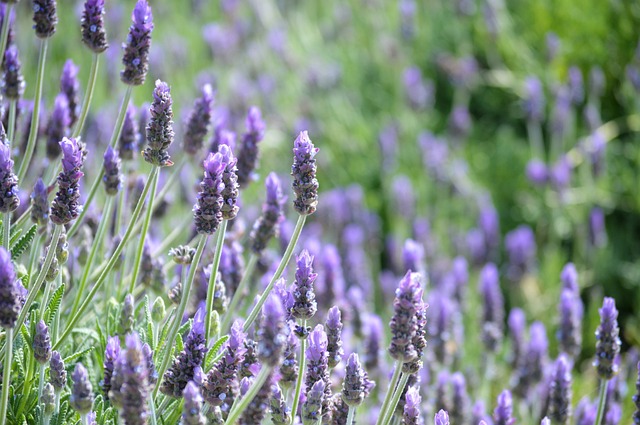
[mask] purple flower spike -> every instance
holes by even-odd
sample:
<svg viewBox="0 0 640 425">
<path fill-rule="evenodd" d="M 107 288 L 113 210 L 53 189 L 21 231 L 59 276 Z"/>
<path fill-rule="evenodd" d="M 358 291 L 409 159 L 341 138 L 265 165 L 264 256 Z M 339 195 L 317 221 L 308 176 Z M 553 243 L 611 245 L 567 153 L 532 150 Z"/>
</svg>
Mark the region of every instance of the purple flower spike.
<svg viewBox="0 0 640 425">
<path fill-rule="evenodd" d="M 223 161 L 226 165 L 222 176 L 222 180 L 224 187 L 222 194 L 223 199 L 222 214 L 223 218 L 229 220 L 234 219 L 237 215 L 239 208 L 238 204 L 239 188 L 237 181 L 237 158 L 234 157 L 232 149 L 229 145 L 221 144 L 218 151 L 222 155 Z"/>
<path fill-rule="evenodd" d="M 493 352 L 497 350 L 502 339 L 503 335 L 504 302 L 499 283 L 498 268 L 492 263 L 488 263 L 482 270 L 480 274 L 480 289 L 483 300 L 482 341 L 487 349 Z"/>
<path fill-rule="evenodd" d="M 31 195 L 31 220 L 40 226 L 44 226 L 48 224 L 50 211 L 48 199 L 48 190 L 41 178 L 38 178 Z"/>
<path fill-rule="evenodd" d="M 182 417 L 182 425 L 204 425 L 207 423 L 205 417 L 201 412 L 203 405 L 203 399 L 198 386 L 194 381 L 190 381 L 185 388 L 184 393 L 183 391 L 184 403 Z"/>
<path fill-rule="evenodd" d="M 282 388 L 289 389 L 296 381 L 299 374 L 299 366 L 296 357 L 299 345 L 297 336 L 296 336 L 295 332 L 290 332 L 287 339 L 287 343 L 284 350 L 283 356 L 284 358 L 279 370 L 281 376 L 280 379 L 279 384 Z"/>
<path fill-rule="evenodd" d="M 0 212 L 4 213 L 8 213 L 16 210 L 20 205 L 18 182 L 17 176 L 14 173 L 14 162 L 11 156 L 11 150 L 10 146 L 0 142 L 0 190 L 2 191 L 0 195 Z"/>
<path fill-rule="evenodd" d="M 185 151 L 190 155 L 196 155 L 202 148 L 204 143 L 204 139 L 208 131 L 211 121 L 212 111 L 214 100 L 214 93 L 211 84 L 205 84 L 202 89 L 202 94 L 200 98 L 196 99 L 193 109 L 187 120 L 183 143 Z"/>
<path fill-rule="evenodd" d="M 555 423 L 567 425 L 571 416 L 572 385 L 571 372 L 572 365 L 567 357 L 563 353 L 556 360 L 552 374 L 549 391 L 549 404 L 548 415 Z"/>
<path fill-rule="evenodd" d="M 358 355 L 353 352 L 348 358 L 346 366 L 345 376 L 342 388 L 342 399 L 348 406 L 356 407 L 363 403 L 367 392 L 367 378 L 366 373 L 362 367 Z"/>
<path fill-rule="evenodd" d="M 525 93 L 523 107 L 526 116 L 529 121 L 537 122 L 541 122 L 544 114 L 545 99 L 544 98 L 544 91 L 541 83 L 539 79 L 535 77 L 528 77 L 525 81 Z"/>
<path fill-rule="evenodd" d="M 122 186 L 122 176 L 120 172 L 121 166 L 121 161 L 118 154 L 118 151 L 115 150 L 109 145 L 104 155 L 104 172 L 103 181 L 105 185 L 105 190 L 108 195 L 116 195 Z"/>
<path fill-rule="evenodd" d="M 134 158 L 136 153 L 138 152 L 141 136 L 139 132 L 139 127 L 138 122 L 136 119 L 136 110 L 133 105 L 129 105 L 126 112 L 122 130 L 119 140 L 119 149 L 118 149 L 121 159 L 126 161 Z"/>
<path fill-rule="evenodd" d="M 509 258 L 509 277 L 515 281 L 521 279 L 524 274 L 529 271 L 535 259 L 536 251 L 536 247 L 535 236 L 531 228 L 523 225 L 508 233 L 505 237 L 505 246 L 508 252 Z"/>
<path fill-rule="evenodd" d="M 93 389 L 86 368 L 81 363 L 77 363 L 72 376 L 72 391 L 69 400 L 71 407 L 82 415 L 89 413 L 92 407 L 94 398 L 93 393 Z"/>
<path fill-rule="evenodd" d="M 55 34 L 56 30 L 56 26 L 58 22 L 56 0 L 33 0 L 33 13 L 34 29 L 37 37 L 43 39 L 48 38 Z"/>
<path fill-rule="evenodd" d="M 60 92 L 66 96 L 68 103 L 70 118 L 70 127 L 74 126 L 77 120 L 80 109 L 80 101 L 79 96 L 80 88 L 80 84 L 77 77 L 78 75 L 79 69 L 70 58 L 65 62 L 60 81 Z"/>
<path fill-rule="evenodd" d="M 297 258 L 297 267 L 295 275 L 295 287 L 293 291 L 294 302 L 291 313 L 294 318 L 299 319 L 309 319 L 314 316 L 317 310 L 317 304 L 315 297 L 313 286 L 317 276 L 312 267 L 314 257 L 310 255 L 307 250 L 303 250 Z"/>
<path fill-rule="evenodd" d="M 319 184 L 316 177 L 317 171 L 315 157 L 319 150 L 314 145 L 310 139 L 306 131 L 302 131 L 295 140 L 293 149 L 294 157 L 291 174 L 293 177 L 293 189 L 296 195 L 294 202 L 294 209 L 301 215 L 309 215 L 314 213 L 317 207 L 318 199 L 318 192 Z"/>
<path fill-rule="evenodd" d="M 568 289 L 577 294 L 579 294 L 579 290 L 578 275 L 575 265 L 572 263 L 567 263 L 563 268 L 560 276 L 562 283 L 564 289 Z"/>
<path fill-rule="evenodd" d="M 5 52 L 3 68 L 4 70 L 4 74 L 2 84 L 2 94 L 8 99 L 12 101 L 17 101 L 24 95 L 25 84 L 21 70 L 21 62 L 19 58 L 19 52 L 16 45 L 10 45 Z"/>
<path fill-rule="evenodd" d="M 389 350 L 391 357 L 403 363 L 408 363 L 413 362 L 418 359 L 419 353 L 414 343 L 414 339 L 418 334 L 420 330 L 420 323 L 417 313 L 421 311 L 424 304 L 422 298 L 423 294 L 423 290 L 420 283 L 420 275 L 409 270 L 400 282 L 396 292 L 396 297 L 394 303 L 394 313 L 391 320 L 390 325 L 392 335 Z"/>
<path fill-rule="evenodd" d="M 246 187 L 254 178 L 254 171 L 257 165 L 258 157 L 259 153 L 257 144 L 263 140 L 266 125 L 262 119 L 260 108 L 254 106 L 249 109 L 246 119 L 246 132 L 243 138 L 242 144 L 238 154 L 238 182 L 241 188 Z"/>
<path fill-rule="evenodd" d="M 544 417 L 541 421 L 541 424 L 539 425 L 551 425 L 551 422 L 549 418 L 548 417 Z"/>
<path fill-rule="evenodd" d="M 618 311 L 615 305 L 615 301 L 613 298 L 605 297 L 602 308 L 599 310 L 601 321 L 596 333 L 596 357 L 594 364 L 601 379 L 608 380 L 614 377 L 619 372 L 619 366 L 614 362 L 620 351 L 621 343 L 619 336 L 618 317 Z"/>
<path fill-rule="evenodd" d="M 120 400 L 120 416 L 124 423 L 128 425 L 145 425 L 149 416 L 148 405 L 148 399 L 151 389 L 148 378 L 147 361 L 144 354 L 139 336 L 135 332 L 126 336 L 125 344 L 126 346 L 119 356 L 115 369 L 113 384 L 110 394 L 110 400 Z"/>
<path fill-rule="evenodd" d="M 547 359 L 548 341 L 545 326 L 539 322 L 534 322 L 531 326 L 529 331 L 530 339 L 520 367 L 516 371 L 516 385 L 514 390 L 518 396 L 525 397 L 534 386 L 542 380 Z"/>
<path fill-rule="evenodd" d="M 306 350 L 307 366 L 305 385 L 307 389 L 307 401 L 314 398 L 313 389 L 318 382 L 323 382 L 324 395 L 320 398 L 322 406 L 322 413 L 323 417 L 330 414 L 330 404 L 331 392 L 328 368 L 328 354 L 327 349 L 328 343 L 327 336 L 322 325 L 317 325 L 309 335 L 308 342 L 308 346 Z"/>
<path fill-rule="evenodd" d="M 22 306 L 22 293 L 11 258 L 10 254 L 4 247 L 0 247 L 0 326 L 6 329 L 14 327 Z"/>
<path fill-rule="evenodd" d="M 109 47 L 108 45 L 104 22 L 104 17 L 105 13 L 104 6 L 104 0 L 85 0 L 81 22 L 82 36 L 82 40 L 85 45 L 95 53 L 100 53 L 104 51 Z"/>
<path fill-rule="evenodd" d="M 364 333 L 365 339 L 364 343 L 365 347 L 365 357 L 364 355 L 365 367 L 371 372 L 377 370 L 380 366 L 381 349 L 382 341 L 384 333 L 382 320 L 376 315 L 370 313 L 365 321 L 365 329 Z"/>
<path fill-rule="evenodd" d="M 267 177 L 265 182 L 266 190 L 266 198 L 262 208 L 262 213 L 255 223 L 250 235 L 250 242 L 252 251 L 256 254 L 260 254 L 266 247 L 271 238 L 278 237 L 279 225 L 284 218 L 283 211 L 283 204 L 287 198 L 283 197 L 280 180 L 276 174 L 272 172 Z"/>
<path fill-rule="evenodd" d="M 72 138 L 63 138 L 60 143 L 60 147 L 63 155 L 62 160 L 63 170 L 58 177 L 58 183 L 59 189 L 52 204 L 51 211 L 51 219 L 54 224 L 60 225 L 64 225 L 75 219 L 79 216 L 82 207 L 79 202 L 80 195 L 79 184 L 80 178 L 84 175 L 81 170 L 84 160 L 83 153 L 78 143 L 78 139 Z"/>
<path fill-rule="evenodd" d="M 403 254 L 404 269 L 407 270 L 422 271 L 424 267 L 423 268 L 424 254 L 425 256 L 424 248 L 421 244 L 411 239 L 407 239 L 404 244 L 403 249 L 402 256 Z"/>
<path fill-rule="evenodd" d="M 576 358 L 580 353 L 582 344 L 582 322 L 584 314 L 584 307 L 580 298 L 574 292 L 569 289 L 562 290 L 559 307 L 560 317 L 560 326 L 557 335 L 560 345 L 561 350 L 572 358 Z"/>
<path fill-rule="evenodd" d="M 195 369 L 201 366 L 207 351 L 206 340 L 204 334 L 204 325 L 205 313 L 203 309 L 199 309 L 195 314 L 192 326 L 184 344 L 183 351 L 175 358 L 171 367 L 165 372 L 160 390 L 165 395 L 177 398 L 181 396 L 188 382 L 194 379 Z"/>
<path fill-rule="evenodd" d="M 50 361 L 50 381 L 54 388 L 57 394 L 58 393 L 65 388 L 67 380 L 67 373 L 65 365 L 59 352 L 57 351 L 53 351 Z M 0 250 L 0 259 L 1 255 L 2 250 Z"/>
<path fill-rule="evenodd" d="M 222 220 L 222 214 L 223 200 L 222 193 L 224 189 L 224 183 L 222 182 L 223 174 L 226 165 L 223 161 L 223 156 L 219 153 L 209 153 L 204 162 L 204 177 L 200 185 L 201 191 L 198 193 L 197 202 L 193 209 L 196 229 L 200 234 L 213 234 L 218 228 Z"/>
<path fill-rule="evenodd" d="M 464 375 L 460 372 L 456 372 L 451 376 L 452 395 L 451 421 L 455 424 L 460 424 L 469 423 L 471 402 L 467 390 L 466 381 Z"/>
<path fill-rule="evenodd" d="M 340 309 L 336 306 L 329 309 L 325 325 L 328 341 L 328 364 L 330 368 L 335 368 L 340 362 L 344 354 L 344 351 L 342 347 L 342 339 L 341 335 L 343 326 L 341 318 L 341 314 Z"/>
<path fill-rule="evenodd" d="M 307 387 L 306 399 L 302 407 L 302 423 L 305 425 L 315 425 L 319 424 L 322 417 L 325 413 L 324 406 L 325 405 L 324 400 L 326 392 L 326 385 L 324 381 L 320 380 L 314 383 L 311 387 Z"/>
<path fill-rule="evenodd" d="M 104 373 L 102 383 L 102 388 L 105 398 L 109 399 L 109 392 L 111 388 L 111 383 L 115 365 L 121 351 L 119 336 L 113 336 L 108 338 L 104 358 L 103 367 Z"/>
<path fill-rule="evenodd" d="M 258 334 L 258 358 L 264 364 L 274 367 L 280 364 L 287 340 L 287 333 L 288 329 L 285 322 L 285 310 L 280 298 L 277 294 L 271 294 L 266 300 L 262 310 L 262 322 Z"/>
<path fill-rule="evenodd" d="M 549 173 L 547 166 L 542 160 L 538 159 L 532 159 L 527 163 L 526 170 L 526 175 L 528 180 L 533 184 L 537 186 L 543 186 L 548 181 L 548 177 Z"/>
<path fill-rule="evenodd" d="M 270 402 L 271 418 L 273 425 L 289 425 L 291 422 L 291 414 L 290 409 L 287 405 L 286 400 L 279 386 L 277 384 L 273 386 L 272 391 Z"/>
<path fill-rule="evenodd" d="M 148 162 L 159 167 L 171 166 L 173 164 L 167 151 L 174 139 L 172 100 L 169 84 L 156 79 L 153 95 L 154 100 L 150 108 L 150 119 L 146 129 L 146 135 L 147 145 L 143 153 L 146 162 Z M 140 0 L 139 4 L 144 0 Z"/>
<path fill-rule="evenodd" d="M 521 365 L 523 358 L 525 347 L 525 337 L 526 319 L 524 311 L 519 308 L 513 308 L 510 312 L 507 320 L 512 349 L 510 361 L 511 365 L 514 369 Z"/>
<path fill-rule="evenodd" d="M 508 390 L 504 390 L 498 397 L 497 401 L 497 405 L 494 411 L 494 425 L 511 425 L 515 423 L 515 418 L 513 418 L 513 406 L 512 395 Z"/>
<path fill-rule="evenodd" d="M 51 341 L 49 333 L 49 329 L 43 320 L 40 320 L 36 326 L 35 333 L 33 339 L 33 351 L 36 361 L 42 365 L 46 364 L 50 360 L 52 352 L 51 351 Z"/>
<path fill-rule="evenodd" d="M 68 99 L 66 95 L 60 92 L 55 99 L 54 103 L 54 107 L 45 129 L 46 141 L 46 155 L 49 160 L 54 160 L 60 156 L 60 148 L 59 143 L 68 134 L 71 122 L 71 118 Z"/>
<path fill-rule="evenodd" d="M 434 418 L 434 421 L 435 425 L 450 425 L 449 416 L 447 412 L 443 410 L 439 410 L 436 414 Z"/>
<path fill-rule="evenodd" d="M 405 398 L 405 404 L 403 414 L 403 424 L 408 425 L 423 425 L 423 420 L 421 416 L 421 401 L 422 401 L 418 387 L 412 387 L 407 390 Z"/>
<path fill-rule="evenodd" d="M 138 1 L 132 13 L 132 24 L 130 28 L 128 37 L 123 45 L 124 53 L 122 61 L 124 68 L 121 72 L 121 79 L 125 84 L 132 85 L 140 85 L 144 83 L 149 65 L 149 61 L 148 57 L 151 44 L 151 33 L 154 27 L 151 7 L 146 0 L 138 0 Z"/>
</svg>

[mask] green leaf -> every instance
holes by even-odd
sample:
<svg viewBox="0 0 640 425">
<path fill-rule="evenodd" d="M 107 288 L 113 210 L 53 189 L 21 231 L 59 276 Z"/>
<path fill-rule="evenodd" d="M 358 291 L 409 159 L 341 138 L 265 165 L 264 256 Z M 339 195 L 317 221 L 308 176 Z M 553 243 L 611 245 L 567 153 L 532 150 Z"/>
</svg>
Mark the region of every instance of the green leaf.
<svg viewBox="0 0 640 425">
<path fill-rule="evenodd" d="M 37 225 L 32 225 L 27 232 L 23 235 L 15 242 L 12 239 L 11 244 L 11 256 L 14 261 L 22 255 L 30 246 L 36 234 L 37 229 Z"/>
<path fill-rule="evenodd" d="M 65 364 L 69 364 L 75 362 L 75 360 L 93 351 L 95 347 L 90 347 L 85 350 L 75 353 L 68 357 L 63 359 L 63 360 Z"/>
<path fill-rule="evenodd" d="M 182 352 L 184 345 L 182 337 L 180 333 L 176 335 L 175 352 L 178 353 Z"/>
<path fill-rule="evenodd" d="M 208 352 L 205 359 L 205 370 L 209 370 L 221 357 L 224 354 L 222 353 L 218 357 L 218 353 L 224 344 L 229 338 L 229 335 L 224 335 L 216 341 L 212 348 Z"/>
<path fill-rule="evenodd" d="M 58 313 L 65 290 L 65 285 L 61 284 L 56 290 L 53 294 L 50 300 L 44 315 L 44 319 L 47 325 L 50 326 Z"/>
</svg>

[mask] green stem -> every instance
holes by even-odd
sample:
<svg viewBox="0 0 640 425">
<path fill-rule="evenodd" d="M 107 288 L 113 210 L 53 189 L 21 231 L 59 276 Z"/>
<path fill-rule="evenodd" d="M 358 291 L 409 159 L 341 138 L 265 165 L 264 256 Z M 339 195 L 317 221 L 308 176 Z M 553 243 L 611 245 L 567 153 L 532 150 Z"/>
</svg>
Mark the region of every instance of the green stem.
<svg viewBox="0 0 640 425">
<path fill-rule="evenodd" d="M 4 214 L 3 227 L 3 237 L 2 244 L 9 252 L 10 250 L 10 238 L 11 216 L 11 212 L 9 212 Z"/>
<path fill-rule="evenodd" d="M 13 13 L 14 4 L 8 2 L 5 12 L 2 28 L 2 32 L 0 38 L 0 58 L 4 58 L 4 56 L 7 46 L 8 37 L 10 26 L 12 11 Z"/>
<path fill-rule="evenodd" d="M 233 314 L 236 310 L 239 302 L 243 299 L 243 294 L 254 270 L 258 260 L 259 259 L 257 255 L 252 253 L 250 257 L 241 280 L 237 288 L 232 297 L 230 304 L 229 304 L 220 329 L 221 334 L 226 333 L 230 325 L 233 318 Z"/>
<path fill-rule="evenodd" d="M 244 325 L 244 330 L 246 333 L 256 319 L 262 307 L 270 293 L 276 281 L 280 278 L 292 255 L 306 220 L 306 215 L 300 215 L 296 224 L 294 231 L 284 254 L 276 271 L 272 277 L 267 287 L 252 310 Z"/>
<path fill-rule="evenodd" d="M 236 406 L 233 407 L 229 414 L 225 423 L 231 425 L 235 424 L 239 417 L 253 400 L 273 370 L 271 366 L 264 365 L 256 378 L 245 395 Z"/>
<path fill-rule="evenodd" d="M 388 406 L 387 410 L 384 415 L 383 421 L 380 423 L 385 424 L 390 423 L 394 413 L 397 405 L 401 397 L 402 393 L 404 389 L 407 384 L 410 374 L 403 373 L 401 376 L 400 381 L 398 385 Z M 398 365 L 400 370 L 402 365 Z"/>
<path fill-rule="evenodd" d="M 153 182 L 151 184 L 151 191 L 144 221 L 143 221 L 141 234 L 136 252 L 131 280 L 129 284 L 129 293 L 132 293 L 138 277 L 143 254 L 146 237 L 153 213 L 153 204 L 156 193 L 158 180 L 159 171 L 156 171 Z M 159 170 L 159 167 L 153 167 Z"/>
<path fill-rule="evenodd" d="M 113 205 L 112 198 L 110 195 L 106 201 L 103 215 L 101 220 L 86 263 L 84 267 L 83 273 L 71 311 L 71 316 L 73 316 L 78 310 L 82 296 L 84 292 L 93 263 L 96 254 L 101 243 L 104 239 L 104 235 L 108 226 L 110 219 L 111 206 Z"/>
<path fill-rule="evenodd" d="M 14 99 L 10 101 L 9 110 L 9 114 L 7 134 L 8 140 L 11 145 L 15 146 L 14 136 L 15 137 L 16 116 L 17 100 Z"/>
<path fill-rule="evenodd" d="M 40 365 L 39 377 L 38 396 L 38 401 L 41 400 L 42 395 L 44 386 L 45 378 L 45 364 L 41 364 L 43 365 Z"/>
<path fill-rule="evenodd" d="M 27 288 L 29 291 L 27 299 L 22 308 L 15 327 L 16 329 L 20 329 L 25 320 L 30 307 L 37 295 L 52 263 L 55 255 L 59 238 L 64 228 L 59 225 L 54 225 L 54 231 L 52 237 L 44 263 L 38 274 L 34 283 Z"/>
<path fill-rule="evenodd" d="M 354 419 L 356 408 L 352 406 L 349 406 L 348 414 L 347 418 L 346 425 L 352 425 Z"/>
<path fill-rule="evenodd" d="M 600 379 L 599 397 L 597 414 L 596 419 L 594 425 L 601 425 L 604 414 L 608 381 L 604 379 Z"/>
<path fill-rule="evenodd" d="M 85 123 L 93 96 L 99 67 L 99 60 L 100 56 L 98 53 L 94 53 L 88 81 L 87 88 L 83 101 L 82 107 L 72 134 L 74 138 L 80 136 Z"/>
<path fill-rule="evenodd" d="M 380 409 L 376 425 L 385 424 L 381 421 L 386 415 L 388 409 L 396 387 L 400 378 L 402 366 L 399 362 L 395 362 L 394 372 L 389 385 L 388 390 L 382 405 Z"/>
<path fill-rule="evenodd" d="M 300 348 L 299 371 L 298 376 L 296 382 L 295 391 L 294 391 L 292 408 L 291 412 L 292 420 L 291 424 L 294 424 L 297 413 L 302 385 L 303 380 L 306 368 L 306 355 L 305 351 L 306 347 L 306 337 L 300 340 Z M 301 319 L 301 326 L 306 329 L 306 319 Z"/>
<path fill-rule="evenodd" d="M 67 233 L 69 239 L 76 233 L 82 223 L 83 219 L 91 204 L 104 175 L 104 168 L 101 168 L 98 174 L 92 184 L 89 193 L 85 202 L 84 207 L 76 221 Z M 113 148 L 120 136 L 122 129 L 126 112 L 131 96 L 133 86 L 127 85 L 127 87 L 115 125 L 109 145 Z"/>
<path fill-rule="evenodd" d="M 36 82 L 36 90 L 30 127 L 27 145 L 23 159 L 20 165 L 17 177 L 18 177 L 18 181 L 23 181 L 35 149 L 35 145 L 38 133 L 42 92 L 44 78 L 46 58 L 48 46 L 48 38 L 46 38 L 41 40 L 39 53 L 37 77 Z"/>
<path fill-rule="evenodd" d="M 13 345 L 13 328 L 7 328 L 6 331 L 5 354 L 2 383 L 2 393 L 0 401 L 0 418 L 3 418 L 3 422 L 5 420 L 7 411 L 11 373 L 11 369 Z"/>
<path fill-rule="evenodd" d="M 181 299 L 169 331 L 164 349 L 164 356 L 162 364 L 158 371 L 158 380 L 162 379 L 172 357 L 173 347 L 176 335 L 183 317 L 187 305 L 193 282 L 195 278 L 197 268 L 204 251 L 208 239 L 208 235 L 200 235 L 200 239 L 198 243 L 197 249 L 190 267 L 187 281 L 183 283 L 183 287 Z M 153 394 L 153 398 L 156 399 L 160 385 L 156 385 Z"/>
<path fill-rule="evenodd" d="M 205 335 L 205 341 L 209 341 L 212 336 L 211 333 L 211 315 L 213 310 L 213 306 L 215 287 L 216 278 L 220 261 L 228 220 L 224 219 L 217 231 L 217 235 L 213 261 L 211 269 L 210 276 L 206 298 L 206 304 Z"/>
<path fill-rule="evenodd" d="M 152 397 L 149 396 L 148 402 L 149 404 L 150 410 L 151 424 L 153 425 L 157 425 L 156 413 L 155 404 Z"/>
<path fill-rule="evenodd" d="M 123 249 L 131 237 L 135 222 L 140 215 L 146 198 L 151 186 L 151 182 L 155 179 L 155 176 L 158 171 L 158 167 L 153 168 L 134 211 L 126 231 L 122 239 L 112 254 L 107 264 L 104 268 L 85 300 L 81 305 L 76 314 L 72 316 L 64 331 L 52 349 L 58 349 L 60 345 L 70 334 L 78 321 L 92 302 L 93 298 L 104 282 L 115 265 Z"/>
</svg>

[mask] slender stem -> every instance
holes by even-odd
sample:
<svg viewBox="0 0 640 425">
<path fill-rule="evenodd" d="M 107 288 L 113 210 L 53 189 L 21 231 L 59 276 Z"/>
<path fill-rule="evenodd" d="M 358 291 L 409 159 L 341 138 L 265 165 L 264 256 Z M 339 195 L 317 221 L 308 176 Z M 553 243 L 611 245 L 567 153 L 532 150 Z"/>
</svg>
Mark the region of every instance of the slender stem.
<svg viewBox="0 0 640 425">
<path fill-rule="evenodd" d="M 3 236 L 2 245 L 8 250 L 10 250 L 10 238 L 11 216 L 11 212 L 9 212 L 4 214 L 3 227 Z"/>
<path fill-rule="evenodd" d="M 234 425 L 242 413 L 255 397 L 273 370 L 271 366 L 264 365 L 256 378 L 245 395 L 236 406 L 233 407 L 230 412 L 224 424 Z"/>
<path fill-rule="evenodd" d="M 293 401 L 291 413 L 292 419 L 291 425 L 295 423 L 302 385 L 303 380 L 306 368 L 306 355 L 305 351 L 306 347 L 306 337 L 300 340 L 300 348 L 299 371 L 298 376 L 296 381 L 296 385 L 293 397 Z M 301 319 L 301 326 L 306 329 L 306 319 Z"/>
<path fill-rule="evenodd" d="M 382 424 L 390 423 L 394 413 L 397 405 L 401 397 L 402 393 L 404 389 L 407 384 L 410 374 L 403 373 L 401 376 L 400 381 L 396 389 L 385 413 L 385 417 L 383 419 Z M 400 370 L 402 368 L 398 365 Z"/>
<path fill-rule="evenodd" d="M 153 425 L 157 425 L 156 413 L 155 404 L 152 397 L 150 395 L 148 401 L 150 409 L 151 424 Z"/>
<path fill-rule="evenodd" d="M 594 425 L 601 425 L 604 414 L 608 381 L 604 379 L 600 379 L 599 397 L 597 414 L 596 419 Z"/>
<path fill-rule="evenodd" d="M 15 142 L 14 140 L 15 134 L 17 101 L 18 100 L 12 99 L 9 105 L 9 114 L 7 134 L 8 139 L 10 144 L 15 146 Z"/>
<path fill-rule="evenodd" d="M 200 235 L 200 239 L 198 243 L 197 249 L 190 267 L 187 281 L 183 283 L 183 287 L 181 299 L 169 331 L 164 349 L 164 356 L 162 364 L 158 371 L 158 376 L 161 380 L 165 372 L 172 357 L 174 341 L 186 308 L 198 265 L 202 256 L 208 239 L 208 235 Z M 153 394 L 153 398 L 156 399 L 160 385 L 156 385 Z"/>
<path fill-rule="evenodd" d="M 211 333 L 211 315 L 213 310 L 213 306 L 215 287 L 216 278 L 220 261 L 228 220 L 224 219 L 217 231 L 217 235 L 213 261 L 211 269 L 206 298 L 206 304 L 205 335 L 205 341 L 209 341 L 212 336 Z"/>
<path fill-rule="evenodd" d="M 47 280 L 44 284 L 44 291 L 41 304 L 39 310 L 39 311 L 37 316 L 39 321 L 40 320 L 44 318 L 44 314 L 46 310 L 48 302 L 46 301 L 49 299 L 50 289 L 51 291 L 52 282 Z M 59 277 L 60 273 L 58 273 Z"/>
<path fill-rule="evenodd" d="M 352 406 L 349 406 L 348 414 L 347 418 L 346 425 L 352 425 L 355 415 L 356 408 Z"/>
<path fill-rule="evenodd" d="M 67 233 L 68 237 L 71 238 L 79 228 L 86 213 L 88 211 L 91 204 L 104 175 L 104 168 L 101 168 L 100 171 L 93 182 L 85 203 L 84 207 L 76 221 Z M 126 112 L 131 96 L 133 86 L 127 85 L 127 87 L 114 128 L 110 142 L 110 147 L 115 147 L 115 145 L 120 136 L 122 129 Z"/>
<path fill-rule="evenodd" d="M 159 171 L 157 171 L 153 181 L 151 184 L 151 190 L 144 220 L 142 226 L 141 236 L 139 237 L 139 241 L 134 261 L 133 272 L 129 286 L 129 293 L 132 293 L 138 277 L 144 249 L 147 232 L 152 218 L 154 198 L 155 198 L 157 187 Z M 156 168 L 160 168 L 153 166 Z"/>
<path fill-rule="evenodd" d="M 82 316 L 91 303 L 93 298 L 104 282 L 115 265 L 121 253 L 131 236 L 136 219 L 140 216 L 144 203 L 151 186 L 151 182 L 155 179 L 155 175 L 158 171 L 157 166 L 153 168 L 134 211 L 131 218 L 129 225 L 122 239 L 112 254 L 109 260 L 91 290 L 75 315 L 72 316 L 64 331 L 52 349 L 57 349 L 64 340 L 69 336 L 75 325 Z"/>
<path fill-rule="evenodd" d="M 48 38 L 41 39 L 39 54 L 36 84 L 36 90 L 27 145 L 24 156 L 19 168 L 18 175 L 18 181 L 23 181 L 35 149 L 35 145 L 38 133 L 42 92 L 44 78 L 46 58 L 48 46 Z"/>
<path fill-rule="evenodd" d="M 396 387 L 400 378 L 402 366 L 399 362 L 395 362 L 394 372 L 389 385 L 388 390 L 382 405 L 380 409 L 376 425 L 384 424 L 382 420 L 386 414 L 388 409 Z"/>
<path fill-rule="evenodd" d="M 10 385 L 11 369 L 13 342 L 13 328 L 7 328 L 6 331 L 5 354 L 2 383 L 2 393 L 0 401 L 0 417 L 5 421 L 8 404 L 9 389 Z"/>
<path fill-rule="evenodd" d="M 41 399 L 43 391 L 45 379 L 45 365 L 47 364 L 44 364 L 40 365 L 39 377 L 38 396 L 38 401 Z"/>
<path fill-rule="evenodd" d="M 35 262 L 39 255 L 40 249 L 45 233 L 41 233 L 38 231 L 33 244 L 31 248 L 30 256 L 28 266 L 28 273 L 31 277 Z"/>
<path fill-rule="evenodd" d="M 106 202 L 103 215 L 101 220 L 86 263 L 84 267 L 83 273 L 71 311 L 71 316 L 73 316 L 78 310 L 82 296 L 84 292 L 93 263 L 96 254 L 101 243 L 104 239 L 104 236 L 110 217 L 111 208 L 113 204 L 111 195 L 106 199 Z"/>
<path fill-rule="evenodd" d="M 27 299 L 22 308 L 15 327 L 16 329 L 20 329 L 25 320 L 30 307 L 38 293 L 52 263 L 55 255 L 59 238 L 63 230 L 63 226 L 58 225 L 54 225 L 54 231 L 52 237 L 44 263 L 38 274 L 34 283 L 28 288 L 29 292 Z"/>
<path fill-rule="evenodd" d="M 100 56 L 98 53 L 94 53 L 87 86 L 80 113 L 71 136 L 75 138 L 80 136 L 86 120 L 94 92 L 99 66 L 99 60 Z"/>
<path fill-rule="evenodd" d="M 296 224 L 294 231 L 284 254 L 276 271 L 272 277 L 267 287 L 252 310 L 244 325 L 244 331 L 246 332 L 251 326 L 256 319 L 262 307 L 270 293 L 276 281 L 280 278 L 292 255 L 306 220 L 306 215 L 300 215 Z"/>
<path fill-rule="evenodd" d="M 226 333 L 230 325 L 233 318 L 233 314 L 236 310 L 239 302 L 243 299 L 243 294 L 258 261 L 258 256 L 252 253 L 250 257 L 241 280 L 236 290 L 233 295 L 230 303 L 227 308 L 220 330 L 221 334 Z"/>
<path fill-rule="evenodd" d="M 8 36 L 11 24 L 11 16 L 14 8 L 14 4 L 8 2 L 5 12 L 2 28 L 2 32 L 0 38 L 0 58 L 4 58 L 4 56 L 7 46 Z"/>
</svg>

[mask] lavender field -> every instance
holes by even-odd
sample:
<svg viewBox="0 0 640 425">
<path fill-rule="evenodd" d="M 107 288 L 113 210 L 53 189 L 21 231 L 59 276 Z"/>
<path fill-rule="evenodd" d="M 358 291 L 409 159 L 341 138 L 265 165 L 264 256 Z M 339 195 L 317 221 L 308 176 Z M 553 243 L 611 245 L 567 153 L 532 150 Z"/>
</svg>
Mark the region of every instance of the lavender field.
<svg viewBox="0 0 640 425">
<path fill-rule="evenodd" d="M 640 424 L 640 199 L 638 192 L 640 157 L 640 9 L 630 1 L 379 0 L 313 1 L 279 0 L 0 0 L 0 214 L 0 424 L 255 425 L 607 425 Z"/>
</svg>

